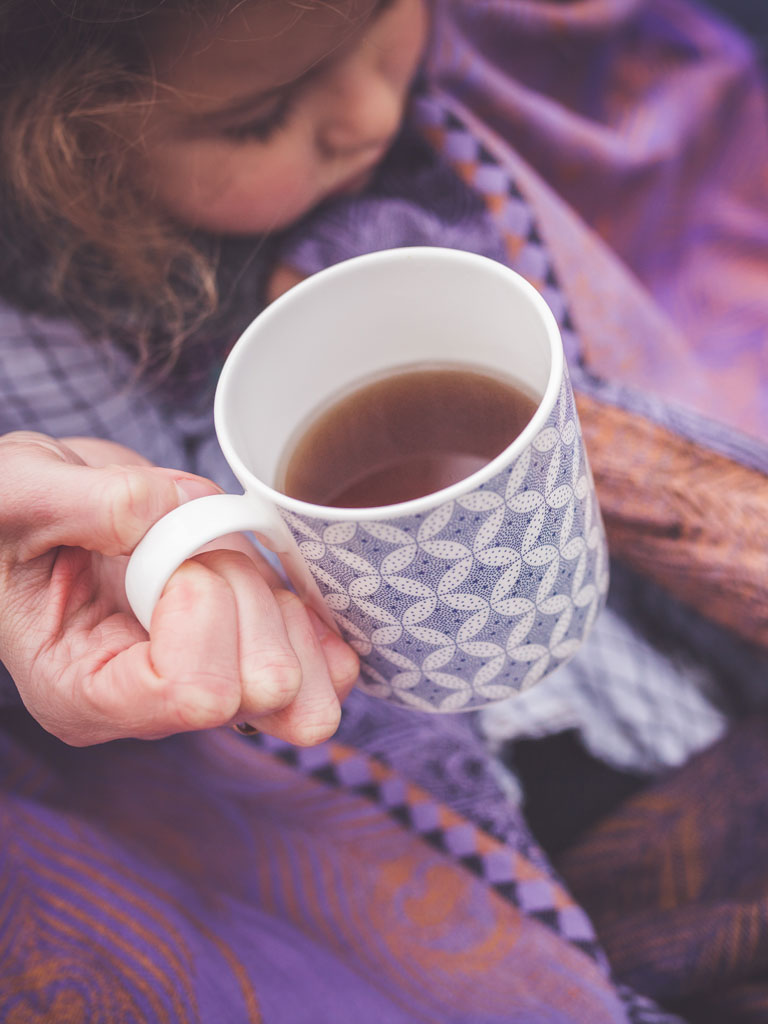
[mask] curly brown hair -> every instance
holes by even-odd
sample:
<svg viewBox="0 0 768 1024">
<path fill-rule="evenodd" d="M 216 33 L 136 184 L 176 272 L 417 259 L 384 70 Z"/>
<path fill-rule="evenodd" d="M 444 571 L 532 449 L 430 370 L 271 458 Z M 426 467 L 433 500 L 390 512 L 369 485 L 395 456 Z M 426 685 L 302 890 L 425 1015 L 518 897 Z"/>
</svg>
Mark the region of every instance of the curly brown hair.
<svg viewBox="0 0 768 1024">
<path fill-rule="evenodd" d="M 126 170 L 135 139 L 121 137 L 116 116 L 132 106 L 139 112 L 152 100 L 154 83 L 146 40 L 155 14 L 183 14 L 215 23 L 236 8 L 243 0 L 0 0 L 0 227 L 6 249 L 0 257 L 0 288 L 13 303 L 40 311 L 66 315 L 82 324 L 92 335 L 114 334 L 116 308 L 124 335 L 142 366 L 170 367 L 184 341 L 218 307 L 216 275 L 212 252 L 157 210 L 132 185 Z M 34 268 L 34 284 L 17 271 L 22 263 Z"/>
</svg>

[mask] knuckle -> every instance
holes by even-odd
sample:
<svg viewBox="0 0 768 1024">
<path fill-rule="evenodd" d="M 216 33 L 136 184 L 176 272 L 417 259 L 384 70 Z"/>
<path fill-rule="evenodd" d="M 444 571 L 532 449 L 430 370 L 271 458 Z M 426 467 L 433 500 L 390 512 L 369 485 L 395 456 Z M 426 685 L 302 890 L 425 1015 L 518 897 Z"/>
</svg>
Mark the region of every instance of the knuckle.
<svg viewBox="0 0 768 1024">
<path fill-rule="evenodd" d="M 225 572 L 229 570 L 239 568 L 247 562 L 244 553 L 227 548 L 214 548 L 216 549 L 203 551 L 196 555 L 194 560 L 214 572 Z"/>
<path fill-rule="evenodd" d="M 28 473 L 29 460 L 33 458 L 37 462 L 82 464 L 82 460 L 65 444 L 46 434 L 29 430 L 15 430 L 0 436 L 0 453 L 9 465 L 10 471 L 16 463 L 21 473 Z M 7 469 L 4 467 L 4 477 Z"/>
<path fill-rule="evenodd" d="M 12 451 L 28 451 L 29 446 L 34 444 L 46 450 L 60 455 L 61 447 L 54 439 L 45 434 L 29 430 L 15 430 L 4 434 L 0 439 L 2 446 Z"/>
<path fill-rule="evenodd" d="M 164 606 L 168 628 L 179 631 L 179 636 L 190 635 L 190 615 L 202 619 L 207 614 L 212 615 L 220 614 L 232 605 L 232 594 L 227 582 L 210 569 L 197 557 L 185 561 L 177 568 L 168 581 L 161 599 L 165 598 Z"/>
<path fill-rule="evenodd" d="M 181 728 L 177 731 L 198 731 L 214 728 L 227 724 L 237 715 L 240 705 L 239 694 L 231 690 L 221 693 L 221 680 L 216 680 L 214 685 L 209 688 L 200 685 L 200 680 L 196 680 L 194 691 L 184 695 L 177 703 L 177 714 Z"/>
<path fill-rule="evenodd" d="M 97 506 L 103 509 L 104 520 L 108 538 L 112 541 L 114 551 L 104 551 L 105 554 L 119 553 L 133 546 L 153 523 L 159 511 L 155 497 L 155 489 L 148 475 L 134 469 L 116 468 L 104 470 L 100 492 L 95 495 Z"/>
<path fill-rule="evenodd" d="M 279 650 L 248 659 L 248 668 L 244 670 L 244 684 L 250 700 L 261 709 L 260 713 L 278 710 L 288 705 L 298 694 L 303 681 L 303 675 L 300 662 L 291 650 Z"/>
<path fill-rule="evenodd" d="M 48 498 L 40 469 L 40 455 L 44 452 L 44 459 L 48 462 L 63 461 L 59 445 L 51 438 L 31 431 L 16 431 L 0 436 L 0 457 L 2 461 L 2 470 L 0 474 L 0 528 L 2 532 L 4 545 L 14 541 L 18 546 L 18 561 L 26 561 L 35 545 L 30 543 L 30 537 L 48 517 Z"/>
<path fill-rule="evenodd" d="M 316 655 L 320 653 L 322 646 L 308 615 L 305 605 L 295 593 L 283 590 L 275 590 L 273 595 L 279 607 L 286 626 L 289 630 L 292 642 L 299 650 Z"/>
<path fill-rule="evenodd" d="M 274 599 L 278 605 L 284 618 L 288 617 L 292 618 L 300 615 L 303 610 L 303 604 L 296 594 L 291 591 L 282 588 L 278 588 L 273 591 Z"/>
<path fill-rule="evenodd" d="M 237 714 L 240 704 L 239 685 L 226 675 L 202 669 L 196 672 L 153 674 L 148 683 L 148 704 L 154 705 L 154 716 L 162 719 L 164 734 L 213 728 L 226 724 Z"/>
</svg>

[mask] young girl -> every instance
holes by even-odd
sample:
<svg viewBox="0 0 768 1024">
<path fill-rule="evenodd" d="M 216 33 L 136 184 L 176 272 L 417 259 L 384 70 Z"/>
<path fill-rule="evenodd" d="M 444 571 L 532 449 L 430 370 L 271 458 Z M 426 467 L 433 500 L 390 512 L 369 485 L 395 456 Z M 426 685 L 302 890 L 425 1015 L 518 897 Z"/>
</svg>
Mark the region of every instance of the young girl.
<svg viewBox="0 0 768 1024">
<path fill-rule="evenodd" d="M 12 876 L 0 1017 L 10 1020 L 394 1021 L 600 1021 L 677 1019 L 614 987 L 594 930 L 533 841 L 514 801 L 514 780 L 489 755 L 487 742 L 575 729 L 590 752 L 613 767 L 647 775 L 680 764 L 726 728 L 724 676 L 748 686 L 755 664 L 713 627 L 700 627 L 658 589 L 615 571 L 615 598 L 586 650 L 550 682 L 486 717 L 481 742 L 467 716 L 428 718 L 352 695 L 345 703 L 344 741 L 357 747 L 294 751 L 330 737 L 358 672 L 354 653 L 295 598 L 244 538 L 232 538 L 181 566 L 161 596 L 148 636 L 129 612 L 122 587 L 126 557 L 153 522 L 184 500 L 236 486 L 214 441 L 211 391 L 228 348 L 261 307 L 300 277 L 344 257 L 388 245 L 451 244 L 507 261 L 539 286 L 560 322 L 615 553 L 740 635 L 765 643 L 764 433 L 767 423 L 765 360 L 768 147 L 764 90 L 753 54 L 734 31 L 685 0 L 540 0 L 0 0 L 0 652 L 9 709 L 19 696 L 35 720 L 77 752 L 46 736 L 21 709 L 10 710 L 0 740 L 1 804 Z M 665 948 L 648 924 L 650 882 L 625 893 L 626 934 L 603 903 L 602 877 L 578 876 L 593 913 L 603 912 L 619 976 L 665 997 L 666 964 L 716 961 Z M 625 822 L 626 846 L 599 863 L 618 870 L 645 846 Z M 210 727 L 246 722 L 269 736 L 260 748 Z M 659 869 L 659 933 L 671 935 L 667 861 Z M 544 824 L 557 824 L 584 799 L 575 783 Z M 361 753 L 381 755 L 419 789 Z M 161 743 L 99 745 L 116 738 L 158 739 Z M 708 979 L 681 979 L 683 996 Z M 577 813 L 565 841 L 589 823 Z M 572 775 L 556 762 L 561 788 Z"/>
<path fill-rule="evenodd" d="M 116 335 L 142 368 L 169 371 L 190 330 L 219 300 L 214 269 L 190 234 L 260 236 L 284 229 L 330 197 L 361 192 L 395 139 L 426 38 L 428 13 L 423 0 L 352 0 L 341 5 L 277 3 L 76 3 L 67 11 L 25 2 L 3 5 L 3 193 L 9 227 L 3 279 L 6 298 L 32 309 L 71 317 L 102 336 Z M 1 441 L 3 589 L 0 653 L 31 713 L 67 743 L 87 744 L 123 736 L 154 737 L 246 719 L 295 743 L 316 743 L 336 731 L 342 699 L 356 679 L 356 655 L 281 586 L 262 559 L 243 542 L 200 556 L 177 573 L 158 608 L 149 640 L 131 617 L 121 592 L 125 557 L 154 520 L 181 501 L 215 488 L 181 471 L 151 469 L 141 454 L 99 440 L 59 439 L 15 431 Z M 3 426 L 39 430 L 42 424 L 9 411 Z M 254 315 L 258 288 L 241 316 Z"/>
</svg>

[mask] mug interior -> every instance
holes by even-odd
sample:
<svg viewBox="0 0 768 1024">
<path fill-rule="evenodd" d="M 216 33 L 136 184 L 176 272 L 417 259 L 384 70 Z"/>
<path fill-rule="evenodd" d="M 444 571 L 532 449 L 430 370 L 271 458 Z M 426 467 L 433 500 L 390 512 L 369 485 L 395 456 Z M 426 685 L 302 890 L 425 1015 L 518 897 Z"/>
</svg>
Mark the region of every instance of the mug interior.
<svg viewBox="0 0 768 1024">
<path fill-rule="evenodd" d="M 215 414 L 220 445 L 244 487 L 273 490 L 286 448 L 316 413 L 363 381 L 412 366 L 447 363 L 500 374 L 517 382 L 540 403 L 532 421 L 508 449 L 471 478 L 483 476 L 496 463 L 514 456 L 513 448 L 522 450 L 547 418 L 557 395 L 562 367 L 562 347 L 555 319 L 537 291 L 515 272 L 487 258 L 453 249 L 411 248 L 374 253 L 338 264 L 307 279 L 272 304 L 246 329 L 227 360 L 217 388 Z M 271 499 L 300 511 L 316 508 L 272 492 Z M 417 506 L 419 498 L 402 506 Z"/>
</svg>

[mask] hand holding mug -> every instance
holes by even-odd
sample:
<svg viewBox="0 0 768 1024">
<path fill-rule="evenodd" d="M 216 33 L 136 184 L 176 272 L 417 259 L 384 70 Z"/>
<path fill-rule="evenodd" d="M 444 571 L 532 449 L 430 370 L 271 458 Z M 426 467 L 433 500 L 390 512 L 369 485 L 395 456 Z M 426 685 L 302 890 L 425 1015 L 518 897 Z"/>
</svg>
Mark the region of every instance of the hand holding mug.
<svg viewBox="0 0 768 1024">
<path fill-rule="evenodd" d="M 102 440 L 77 438 L 62 442 L 38 433 L 16 432 L 0 439 L 0 659 L 10 672 L 28 710 L 49 731 L 71 745 L 81 746 L 124 737 L 151 738 L 248 719 L 294 743 L 315 743 L 332 735 L 339 721 L 339 704 L 357 677 L 357 661 L 350 649 L 292 594 L 285 590 L 276 574 L 245 538 L 228 536 L 177 572 L 157 608 L 150 638 L 131 613 L 123 590 L 127 556 L 156 519 L 190 498 L 216 494 L 215 484 L 183 472 L 151 466 L 135 452 Z"/>
<path fill-rule="evenodd" d="M 424 712 L 469 710 L 514 694 L 544 678 L 576 652 L 604 603 L 609 578 L 605 536 L 580 431 L 556 320 L 538 293 L 514 271 L 482 257 L 453 250 L 414 248 L 375 253 L 339 264 L 299 284 L 266 309 L 245 332 L 227 359 L 216 393 L 215 420 L 220 444 L 245 493 L 207 497 L 179 508 L 155 525 L 134 551 L 126 577 L 127 594 L 139 620 L 148 626 L 156 603 L 175 568 L 201 546 L 226 532 L 250 530 L 279 556 L 298 594 L 347 639 L 361 657 L 361 687 L 375 695 Z M 531 420 L 502 449 L 465 477 L 429 493 L 365 508 L 308 502 L 281 490 L 287 454 L 318 413 L 367 382 L 437 367 L 511 380 L 533 399 Z"/>
</svg>

